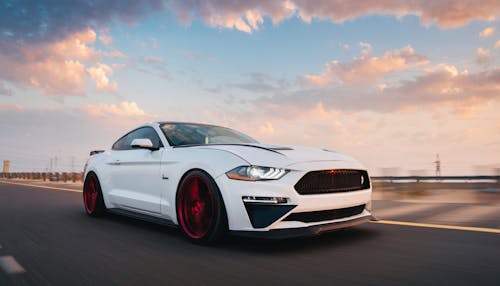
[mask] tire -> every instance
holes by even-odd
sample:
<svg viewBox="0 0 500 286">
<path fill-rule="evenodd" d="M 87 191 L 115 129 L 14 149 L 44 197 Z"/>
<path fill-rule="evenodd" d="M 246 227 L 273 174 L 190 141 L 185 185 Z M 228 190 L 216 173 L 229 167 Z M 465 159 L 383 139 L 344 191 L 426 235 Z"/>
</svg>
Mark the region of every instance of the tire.
<svg viewBox="0 0 500 286">
<path fill-rule="evenodd" d="M 222 238 L 227 231 L 227 217 L 222 197 L 218 188 L 215 182 L 210 175 L 200 170 L 194 170 L 186 174 L 180 183 L 176 199 L 176 208 L 178 223 L 184 235 L 191 241 L 195 243 L 204 244 L 212 243 Z"/>
<path fill-rule="evenodd" d="M 93 217 L 97 217 L 101 216 L 105 213 L 106 209 L 103 198 L 101 187 L 98 179 L 96 174 L 92 172 L 89 172 L 85 180 L 83 188 L 83 201 L 85 210 L 88 215 Z"/>
</svg>

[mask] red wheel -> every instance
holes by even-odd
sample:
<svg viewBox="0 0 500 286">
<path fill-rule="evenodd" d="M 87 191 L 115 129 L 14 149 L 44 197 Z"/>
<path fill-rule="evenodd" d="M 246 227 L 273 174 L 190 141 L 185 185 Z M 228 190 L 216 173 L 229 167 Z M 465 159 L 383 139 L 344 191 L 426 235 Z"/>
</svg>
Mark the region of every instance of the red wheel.
<svg viewBox="0 0 500 286">
<path fill-rule="evenodd" d="M 182 181 L 177 196 L 177 213 L 179 224 L 185 235 L 194 242 L 208 242 L 213 241 L 221 237 L 227 227 L 226 217 L 220 193 L 215 183 L 211 177 L 205 173 L 200 171 L 191 171 Z"/>
<path fill-rule="evenodd" d="M 92 172 L 87 175 L 84 185 L 83 190 L 83 197 L 85 209 L 88 215 L 93 216 L 99 216 L 103 214 L 105 209 L 104 203 L 102 198 L 102 194 L 99 182 L 97 176 Z"/>
</svg>

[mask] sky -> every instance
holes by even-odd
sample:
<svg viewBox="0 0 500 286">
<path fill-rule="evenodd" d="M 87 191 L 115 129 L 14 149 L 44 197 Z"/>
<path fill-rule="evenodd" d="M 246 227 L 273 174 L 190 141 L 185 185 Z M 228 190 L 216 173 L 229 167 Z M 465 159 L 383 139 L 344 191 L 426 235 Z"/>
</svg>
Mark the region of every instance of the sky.
<svg viewBox="0 0 500 286">
<path fill-rule="evenodd" d="M 135 126 L 151 121 L 185 121 L 218 124 L 242 131 L 264 143 L 321 147 L 346 153 L 363 162 L 373 175 L 432 175 L 437 153 L 440 157 L 443 175 L 491 174 L 500 164 L 500 0 L 376 0 L 372 1 L 342 0 L 235 0 L 63 1 L 20 1 L 0 0 L 0 160 L 11 160 L 11 171 L 46 171 L 52 165 L 52 171 L 81 171 L 90 150 L 109 148 L 116 139 Z"/>
</svg>

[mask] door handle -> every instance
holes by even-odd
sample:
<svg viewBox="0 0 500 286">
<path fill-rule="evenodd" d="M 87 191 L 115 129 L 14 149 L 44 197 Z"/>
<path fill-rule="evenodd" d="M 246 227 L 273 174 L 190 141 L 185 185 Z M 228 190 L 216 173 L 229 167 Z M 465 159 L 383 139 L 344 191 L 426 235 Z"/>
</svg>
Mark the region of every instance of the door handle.
<svg viewBox="0 0 500 286">
<path fill-rule="evenodd" d="M 109 164 L 112 165 L 120 165 L 121 164 L 120 160 L 116 160 L 112 162 L 107 163 Z"/>
</svg>

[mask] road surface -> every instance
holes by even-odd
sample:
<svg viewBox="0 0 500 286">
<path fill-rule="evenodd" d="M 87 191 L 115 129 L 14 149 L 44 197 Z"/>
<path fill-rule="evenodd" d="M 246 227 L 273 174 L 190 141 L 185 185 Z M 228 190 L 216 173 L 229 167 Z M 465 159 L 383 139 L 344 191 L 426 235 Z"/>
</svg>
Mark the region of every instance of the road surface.
<svg viewBox="0 0 500 286">
<path fill-rule="evenodd" d="M 80 192 L 71 192 L 72 185 L 58 190 L 0 182 L 0 285 L 335 285 L 497 285 L 500 278 L 500 234 L 494 232 L 500 228 L 500 209 L 497 205 L 483 206 L 446 204 L 441 207 L 388 201 L 375 201 L 375 207 L 385 219 L 392 219 L 398 222 L 435 223 L 481 227 L 456 230 L 443 228 L 371 223 L 313 238 L 273 241 L 229 237 L 217 245 L 208 247 L 194 245 L 186 241 L 176 229 L 112 215 L 97 219 L 88 217 L 83 210 Z M 473 219 L 465 219 L 460 224 L 453 220 L 460 214 L 460 209 L 477 216 Z"/>
</svg>

